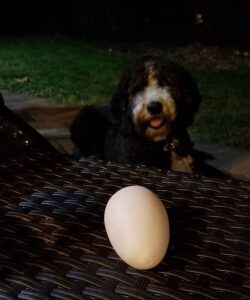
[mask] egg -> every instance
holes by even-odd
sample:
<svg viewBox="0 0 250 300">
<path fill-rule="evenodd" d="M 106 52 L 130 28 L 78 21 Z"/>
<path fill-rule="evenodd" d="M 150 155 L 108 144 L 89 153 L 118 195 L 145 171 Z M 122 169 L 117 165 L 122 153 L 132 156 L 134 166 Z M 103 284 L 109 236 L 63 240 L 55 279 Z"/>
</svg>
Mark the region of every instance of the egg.
<svg viewBox="0 0 250 300">
<path fill-rule="evenodd" d="M 128 186 L 116 192 L 109 200 L 106 206 L 104 216 L 104 223 L 108 237 L 113 248 L 119 257 L 129 265 L 138 269 L 149 269 L 158 265 L 166 255 L 170 237 L 169 228 L 169 221 L 166 209 L 157 195 L 147 188 L 140 186 Z"/>
</svg>

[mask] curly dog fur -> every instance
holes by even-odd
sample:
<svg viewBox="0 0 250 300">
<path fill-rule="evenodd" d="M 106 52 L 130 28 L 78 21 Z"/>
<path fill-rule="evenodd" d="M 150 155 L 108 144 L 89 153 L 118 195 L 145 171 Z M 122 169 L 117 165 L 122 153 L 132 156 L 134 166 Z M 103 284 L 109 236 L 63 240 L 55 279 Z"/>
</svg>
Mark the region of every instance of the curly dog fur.
<svg viewBox="0 0 250 300">
<path fill-rule="evenodd" d="M 113 96 L 109 105 L 100 107 L 96 106 L 85 106 L 76 117 L 71 127 L 71 138 L 80 150 L 83 156 L 97 155 L 102 159 L 123 163 L 141 164 L 185 172 L 194 172 L 196 165 L 193 144 L 190 139 L 187 129 L 191 124 L 202 100 L 196 84 L 191 75 L 175 62 L 156 57 L 145 57 L 138 62 L 124 73 Z"/>
</svg>

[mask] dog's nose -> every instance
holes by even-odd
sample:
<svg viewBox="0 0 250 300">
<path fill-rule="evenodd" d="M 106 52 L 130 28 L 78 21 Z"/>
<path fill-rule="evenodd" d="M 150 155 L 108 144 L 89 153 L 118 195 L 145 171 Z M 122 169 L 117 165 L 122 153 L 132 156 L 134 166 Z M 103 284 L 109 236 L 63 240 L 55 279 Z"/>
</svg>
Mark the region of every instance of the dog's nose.
<svg viewBox="0 0 250 300">
<path fill-rule="evenodd" d="M 147 109 L 150 114 L 154 115 L 158 114 L 162 112 L 162 104 L 158 101 L 152 101 L 147 105 Z"/>
</svg>

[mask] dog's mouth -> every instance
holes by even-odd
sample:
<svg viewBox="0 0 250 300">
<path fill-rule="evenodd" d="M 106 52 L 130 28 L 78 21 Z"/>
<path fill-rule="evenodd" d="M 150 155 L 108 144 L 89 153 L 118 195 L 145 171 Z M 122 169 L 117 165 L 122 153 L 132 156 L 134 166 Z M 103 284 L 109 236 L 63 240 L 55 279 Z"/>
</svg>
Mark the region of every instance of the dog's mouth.
<svg viewBox="0 0 250 300">
<path fill-rule="evenodd" d="M 164 123 L 164 119 L 161 117 L 154 117 L 150 119 L 149 122 L 149 126 L 152 128 L 156 129 L 160 128 L 163 124 Z"/>
</svg>

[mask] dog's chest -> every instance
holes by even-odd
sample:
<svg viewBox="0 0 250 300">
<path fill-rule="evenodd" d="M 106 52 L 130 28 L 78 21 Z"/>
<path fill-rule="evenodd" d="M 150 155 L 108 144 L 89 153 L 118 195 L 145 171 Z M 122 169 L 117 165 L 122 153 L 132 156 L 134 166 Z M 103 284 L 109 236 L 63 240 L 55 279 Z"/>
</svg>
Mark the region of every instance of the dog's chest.
<svg viewBox="0 0 250 300">
<path fill-rule="evenodd" d="M 168 153 L 164 149 L 164 143 L 160 143 L 150 142 L 146 141 L 135 135 L 124 136 L 120 134 L 116 134 L 111 132 L 108 136 L 106 141 L 105 148 L 105 155 L 107 160 L 123 163 L 142 164 L 148 166 L 163 168 L 169 168 L 170 164 L 170 159 Z"/>
</svg>

